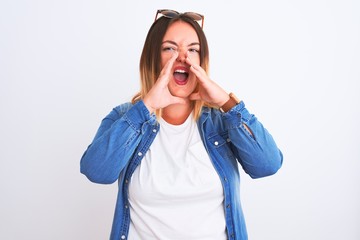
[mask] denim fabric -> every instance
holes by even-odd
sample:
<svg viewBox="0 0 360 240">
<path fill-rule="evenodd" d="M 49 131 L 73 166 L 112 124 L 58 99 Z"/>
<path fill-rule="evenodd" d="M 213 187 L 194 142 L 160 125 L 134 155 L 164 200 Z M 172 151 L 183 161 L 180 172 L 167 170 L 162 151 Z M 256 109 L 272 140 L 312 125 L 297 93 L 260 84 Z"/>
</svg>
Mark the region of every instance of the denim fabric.
<svg viewBox="0 0 360 240">
<path fill-rule="evenodd" d="M 224 207 L 228 239 L 248 240 L 244 217 L 240 201 L 240 178 L 238 168 L 238 162 L 246 173 L 253 178 L 265 177 L 276 173 L 282 164 L 283 157 L 272 137 L 255 116 L 249 113 L 242 101 L 225 114 L 216 109 L 204 107 L 201 116 L 197 122 L 202 140 L 222 183 L 224 192 Z M 110 238 L 112 240 L 127 239 L 130 222 L 130 209 L 128 205 L 128 185 L 134 171 L 149 148 L 159 129 L 159 125 L 154 114 L 150 114 L 143 102 L 139 101 L 135 104 L 125 103 L 113 109 L 103 120 L 97 132 L 93 141 L 89 146 L 82 157 L 80 164 L 81 173 L 85 174 L 89 180 L 96 183 L 107 184 L 114 183 L 117 179 L 119 188 Z M 244 124 L 250 129 L 251 134 L 247 129 Z"/>
</svg>

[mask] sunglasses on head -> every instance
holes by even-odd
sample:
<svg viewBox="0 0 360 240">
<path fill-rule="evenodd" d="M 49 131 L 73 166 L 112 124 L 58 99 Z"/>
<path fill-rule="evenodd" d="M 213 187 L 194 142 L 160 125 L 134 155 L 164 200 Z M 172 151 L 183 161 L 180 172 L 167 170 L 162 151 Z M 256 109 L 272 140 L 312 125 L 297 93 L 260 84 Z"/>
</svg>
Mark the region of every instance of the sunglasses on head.
<svg viewBox="0 0 360 240">
<path fill-rule="evenodd" d="M 158 19 L 159 15 L 159 14 L 163 16 L 168 18 L 172 18 L 176 17 L 180 15 L 183 15 L 189 17 L 195 21 L 201 21 L 201 28 L 203 28 L 204 20 L 204 16 L 198 13 L 192 12 L 190 12 L 180 13 L 174 10 L 164 9 L 160 10 L 157 10 L 156 16 L 155 17 L 155 21 Z"/>
</svg>

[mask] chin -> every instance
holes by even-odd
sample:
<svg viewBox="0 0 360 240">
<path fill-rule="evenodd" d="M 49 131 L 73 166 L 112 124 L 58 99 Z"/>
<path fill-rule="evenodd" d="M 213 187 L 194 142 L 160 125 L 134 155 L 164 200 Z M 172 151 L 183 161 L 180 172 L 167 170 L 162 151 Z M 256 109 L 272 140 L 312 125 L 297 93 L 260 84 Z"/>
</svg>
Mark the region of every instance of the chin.
<svg viewBox="0 0 360 240">
<path fill-rule="evenodd" d="M 174 96 L 178 97 L 187 98 L 193 93 L 196 92 L 197 86 L 198 85 L 193 83 L 195 82 L 190 80 L 185 84 L 183 85 L 179 85 L 174 82 L 171 84 L 169 86 L 170 93 Z"/>
<path fill-rule="evenodd" d="M 176 87 L 172 89 L 170 89 L 170 93 L 174 96 L 184 98 L 189 98 L 189 97 L 195 90 L 195 88 L 186 88 L 182 87 L 178 88 Z"/>
</svg>

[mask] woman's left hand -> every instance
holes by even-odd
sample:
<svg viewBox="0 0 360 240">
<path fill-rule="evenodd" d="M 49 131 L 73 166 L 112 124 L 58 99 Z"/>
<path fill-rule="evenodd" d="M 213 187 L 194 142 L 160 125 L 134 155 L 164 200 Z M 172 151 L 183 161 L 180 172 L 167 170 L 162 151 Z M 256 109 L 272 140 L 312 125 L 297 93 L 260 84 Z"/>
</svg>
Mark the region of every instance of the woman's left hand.
<svg viewBox="0 0 360 240">
<path fill-rule="evenodd" d="M 214 105 L 220 107 L 226 103 L 229 99 L 229 97 L 228 93 L 213 81 L 209 78 L 206 72 L 202 67 L 198 65 L 193 63 L 189 57 L 187 57 L 186 62 L 191 66 L 190 69 L 196 76 L 198 80 L 199 86 L 198 92 L 193 93 L 190 95 L 190 99 L 193 100 L 202 100 L 212 105 Z"/>
</svg>

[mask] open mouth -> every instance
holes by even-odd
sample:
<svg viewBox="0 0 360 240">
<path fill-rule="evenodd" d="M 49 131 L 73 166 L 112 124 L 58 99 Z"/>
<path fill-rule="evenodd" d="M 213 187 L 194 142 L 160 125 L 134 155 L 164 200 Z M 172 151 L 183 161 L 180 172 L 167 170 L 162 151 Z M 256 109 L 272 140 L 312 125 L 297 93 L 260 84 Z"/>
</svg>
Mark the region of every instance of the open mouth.
<svg viewBox="0 0 360 240">
<path fill-rule="evenodd" d="M 175 68 L 174 74 L 173 74 L 175 82 L 179 85 L 185 85 L 187 82 L 189 76 L 189 72 L 187 68 L 183 67 L 179 67 Z"/>
</svg>

